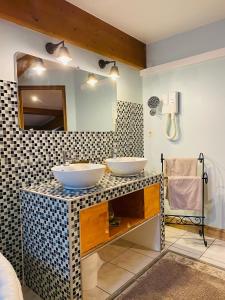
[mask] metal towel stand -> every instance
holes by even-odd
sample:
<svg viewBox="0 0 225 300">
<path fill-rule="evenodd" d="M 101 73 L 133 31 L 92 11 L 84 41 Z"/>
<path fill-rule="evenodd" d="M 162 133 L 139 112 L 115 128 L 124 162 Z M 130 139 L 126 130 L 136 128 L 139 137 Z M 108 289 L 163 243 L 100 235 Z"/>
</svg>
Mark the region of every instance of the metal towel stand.
<svg viewBox="0 0 225 300">
<path fill-rule="evenodd" d="M 199 233 L 199 235 L 203 238 L 204 244 L 207 248 L 207 242 L 205 238 L 205 186 L 208 182 L 208 175 L 206 171 L 205 173 L 205 167 L 204 154 L 200 152 L 198 159 L 198 160 L 202 165 L 202 213 L 200 216 L 188 215 L 174 215 L 168 214 L 170 215 L 165 215 L 166 223 L 167 224 L 188 225 L 200 226 Z M 164 159 L 163 153 L 161 153 L 161 157 L 162 173 L 164 173 L 164 163 L 165 157 Z"/>
</svg>

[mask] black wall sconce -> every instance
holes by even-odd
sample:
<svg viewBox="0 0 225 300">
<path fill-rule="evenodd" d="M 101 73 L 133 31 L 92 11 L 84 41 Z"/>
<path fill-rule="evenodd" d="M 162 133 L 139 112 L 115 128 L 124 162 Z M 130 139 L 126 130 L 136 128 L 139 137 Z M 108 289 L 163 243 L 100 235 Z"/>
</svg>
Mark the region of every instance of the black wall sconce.
<svg viewBox="0 0 225 300">
<path fill-rule="evenodd" d="M 58 61 L 64 64 L 66 64 L 73 59 L 71 57 L 68 49 L 65 45 L 64 41 L 62 41 L 56 44 L 51 43 L 47 43 L 45 46 L 47 52 L 52 55 L 55 54 L 57 58 Z"/>
<path fill-rule="evenodd" d="M 107 66 L 105 65 L 112 64 L 114 65 L 111 67 L 110 72 L 109 74 L 112 79 L 115 80 L 120 77 L 119 70 L 117 66 L 116 65 L 116 61 L 105 61 L 107 60 L 100 59 L 98 62 L 100 68 L 103 69 Z"/>
</svg>

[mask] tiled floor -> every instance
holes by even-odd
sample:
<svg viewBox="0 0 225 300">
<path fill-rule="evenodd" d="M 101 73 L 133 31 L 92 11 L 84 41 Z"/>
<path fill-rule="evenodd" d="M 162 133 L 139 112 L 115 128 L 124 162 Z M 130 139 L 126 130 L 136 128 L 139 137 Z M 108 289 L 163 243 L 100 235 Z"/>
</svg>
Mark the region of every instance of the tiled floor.
<svg viewBox="0 0 225 300">
<path fill-rule="evenodd" d="M 98 283 L 96 288 L 84 293 L 83 298 L 85 300 L 102 300 L 106 299 L 120 287 L 143 268 L 156 258 L 161 252 L 152 251 L 123 240 L 119 240 L 114 243 L 105 247 L 99 251 L 99 254 L 104 263 L 99 271 L 98 278 Z M 206 248 L 203 243 L 201 237 L 197 234 L 192 233 L 172 227 L 166 226 L 166 248 L 185 255 L 196 258 L 211 264 L 225 269 L 225 241 L 223 241 L 207 237 L 208 247 Z M 31 291 L 26 290 L 25 296 L 25 300 L 39 300 L 40 298 L 35 298 Z"/>
</svg>

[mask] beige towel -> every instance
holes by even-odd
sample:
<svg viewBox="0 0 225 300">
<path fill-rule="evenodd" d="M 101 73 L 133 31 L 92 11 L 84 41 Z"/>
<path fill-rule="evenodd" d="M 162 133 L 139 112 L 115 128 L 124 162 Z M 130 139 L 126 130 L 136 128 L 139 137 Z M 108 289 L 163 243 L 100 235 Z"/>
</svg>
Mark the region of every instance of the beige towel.
<svg viewBox="0 0 225 300">
<path fill-rule="evenodd" d="M 172 177 L 168 177 L 168 198 L 170 205 L 171 209 L 175 209 L 190 210 L 198 211 L 201 210 L 202 200 L 202 181 L 201 177 L 197 176 L 174 176 Z"/>
<path fill-rule="evenodd" d="M 169 177 L 170 176 L 197 176 L 197 159 L 187 158 L 174 158 L 172 159 L 166 159 L 166 162 L 165 175 Z"/>
</svg>

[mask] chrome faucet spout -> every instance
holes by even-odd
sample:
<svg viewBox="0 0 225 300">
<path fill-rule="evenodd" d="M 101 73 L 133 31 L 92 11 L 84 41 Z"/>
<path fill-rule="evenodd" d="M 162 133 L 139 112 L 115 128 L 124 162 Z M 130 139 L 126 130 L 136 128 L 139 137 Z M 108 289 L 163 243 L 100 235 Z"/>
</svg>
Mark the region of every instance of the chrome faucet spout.
<svg viewBox="0 0 225 300">
<path fill-rule="evenodd" d="M 115 141 L 114 140 L 113 145 L 111 150 L 111 154 L 112 158 L 116 158 L 117 156 L 117 142 Z"/>
<path fill-rule="evenodd" d="M 69 163 L 67 159 L 67 152 L 65 151 L 63 151 L 63 165 L 68 165 Z"/>
</svg>

